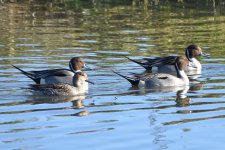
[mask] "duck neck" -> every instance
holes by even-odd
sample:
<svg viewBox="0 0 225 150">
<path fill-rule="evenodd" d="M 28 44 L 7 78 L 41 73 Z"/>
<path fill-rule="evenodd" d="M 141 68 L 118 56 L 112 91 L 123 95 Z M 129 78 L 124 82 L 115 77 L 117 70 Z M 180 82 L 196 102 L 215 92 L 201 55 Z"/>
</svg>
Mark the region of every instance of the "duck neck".
<svg viewBox="0 0 225 150">
<path fill-rule="evenodd" d="M 188 47 L 185 52 L 186 57 L 191 63 L 192 61 L 192 57 L 193 59 L 191 52 L 190 54 Z"/>
<path fill-rule="evenodd" d="M 74 70 L 72 65 L 70 61 L 69 66 L 70 70 L 73 72 L 75 72 L 75 70 Z"/>
<path fill-rule="evenodd" d="M 189 80 L 188 77 L 184 71 L 184 70 L 179 68 L 177 63 L 176 65 L 175 63 L 175 68 L 177 73 L 177 77 L 183 80 L 184 80 L 185 84 L 188 85 L 189 84 Z"/>
<path fill-rule="evenodd" d="M 79 80 L 80 79 L 74 76 L 73 79 L 73 85 L 74 87 L 78 87 L 82 85 L 80 84 L 83 83 Z"/>
<path fill-rule="evenodd" d="M 198 69 L 201 69 L 201 63 L 195 58 L 191 58 L 192 61 L 190 61 L 191 66 L 192 66 Z"/>
</svg>

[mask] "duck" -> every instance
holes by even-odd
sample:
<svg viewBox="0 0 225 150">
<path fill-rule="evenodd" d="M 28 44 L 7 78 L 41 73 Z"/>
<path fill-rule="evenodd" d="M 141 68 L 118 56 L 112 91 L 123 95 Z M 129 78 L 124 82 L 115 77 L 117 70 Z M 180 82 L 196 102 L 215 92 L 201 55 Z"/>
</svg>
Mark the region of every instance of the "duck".
<svg viewBox="0 0 225 150">
<path fill-rule="evenodd" d="M 146 69 L 152 71 L 153 66 L 154 67 L 157 67 L 159 73 L 172 73 L 176 72 L 176 69 L 175 69 L 173 64 L 172 66 L 169 60 L 176 59 L 177 56 L 156 57 L 154 58 L 143 58 L 144 62 L 139 62 L 126 56 L 125 57 L 131 61 L 136 63 L 140 65 Z M 203 53 L 201 47 L 197 46 L 199 45 L 192 44 L 187 47 L 185 51 L 186 61 L 190 62 L 189 63 L 184 69 L 185 72 L 189 75 L 197 74 L 201 74 L 202 65 L 201 64 L 197 59 L 198 56 L 210 56 L 210 54 Z"/>
<path fill-rule="evenodd" d="M 185 58 L 186 57 L 181 56 L 177 56 L 174 61 L 173 66 L 174 64 L 177 75 L 175 76 L 170 74 L 162 73 L 156 73 L 154 74 L 148 73 L 136 75 L 132 77 L 126 76 L 114 71 L 113 72 L 129 81 L 130 82 L 132 86 L 144 87 L 149 88 L 158 88 L 171 87 L 178 86 L 176 87 L 183 86 L 189 86 L 189 79 L 187 75 L 184 70 L 184 69 L 188 64 L 188 63 Z"/>
<path fill-rule="evenodd" d="M 65 83 L 71 85 L 73 85 L 73 77 L 75 72 L 78 71 L 84 70 L 88 70 L 91 69 L 87 67 L 82 58 L 78 57 L 74 57 L 70 59 L 69 64 L 69 68 L 71 69 L 52 69 L 36 71 L 25 71 L 18 67 L 14 65 L 12 65 L 12 66 L 20 71 L 26 76 L 31 79 L 37 84 L 48 84 Z"/>
<path fill-rule="evenodd" d="M 73 80 L 73 85 L 68 84 L 64 83 L 45 84 L 31 84 L 28 89 L 32 91 L 34 93 L 39 95 L 50 96 L 73 96 L 81 94 L 84 94 L 86 91 L 86 82 L 93 84 L 95 84 L 94 83 L 88 80 L 87 74 L 81 71 L 77 71 L 74 73 Z"/>
</svg>

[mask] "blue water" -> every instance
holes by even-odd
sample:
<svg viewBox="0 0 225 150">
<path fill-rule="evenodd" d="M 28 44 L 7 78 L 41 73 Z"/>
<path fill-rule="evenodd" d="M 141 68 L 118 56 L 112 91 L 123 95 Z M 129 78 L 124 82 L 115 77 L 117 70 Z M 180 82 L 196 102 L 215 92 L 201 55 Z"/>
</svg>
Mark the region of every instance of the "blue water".
<svg viewBox="0 0 225 150">
<path fill-rule="evenodd" d="M 92 149 L 101 150 L 127 149 L 131 150 L 142 149 L 160 150 L 169 149 L 175 150 L 186 149 L 224 149 L 224 133 L 225 125 L 224 121 L 225 113 L 225 79 L 224 75 L 225 69 L 225 46 L 224 42 L 225 24 L 224 4 L 220 2 L 186 2 L 182 3 L 176 2 L 138 1 L 115 2 L 107 1 L 85 1 L 42 2 L 34 1 L 10 2 L 4 1 L 0 6 L 0 62 L 0 149 L 20 150 L 25 149 Z M 123 56 L 139 59 L 150 56 L 162 56 L 172 54 L 183 55 L 186 47 L 193 43 L 198 44 L 206 53 L 210 53 L 212 57 L 200 58 L 203 67 L 202 74 L 185 94 L 186 98 L 182 99 L 177 95 L 177 91 L 156 91 L 132 88 L 128 82 L 111 71 L 114 70 L 127 75 L 131 72 L 142 73 L 144 69 L 128 60 Z M 68 68 L 68 61 L 75 56 L 82 57 L 89 67 L 94 69 L 87 72 L 89 79 L 96 84 L 90 86 L 89 91 L 85 96 L 62 97 L 50 97 L 34 95 L 26 89 L 32 82 L 9 64 L 14 64 L 25 70 L 37 70 L 53 68 Z"/>
</svg>

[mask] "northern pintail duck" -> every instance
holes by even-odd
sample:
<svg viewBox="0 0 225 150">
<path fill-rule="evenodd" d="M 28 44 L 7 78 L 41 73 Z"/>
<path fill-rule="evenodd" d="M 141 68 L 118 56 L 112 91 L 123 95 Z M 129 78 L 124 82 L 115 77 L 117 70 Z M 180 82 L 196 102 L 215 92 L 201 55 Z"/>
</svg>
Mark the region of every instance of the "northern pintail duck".
<svg viewBox="0 0 225 150">
<path fill-rule="evenodd" d="M 73 85 L 73 77 L 75 72 L 79 70 L 83 70 L 86 68 L 87 68 L 82 58 L 78 57 L 73 57 L 69 62 L 69 68 L 71 69 L 53 69 L 37 71 L 25 71 L 14 65 L 11 65 L 20 71 L 29 78 L 33 80 L 36 84 L 51 84 L 60 83 L 64 83 L 68 84 Z"/>
<path fill-rule="evenodd" d="M 46 84 L 36 84 L 30 85 L 29 89 L 33 91 L 35 93 L 47 96 L 70 96 L 82 94 L 86 92 L 86 88 L 87 88 L 85 83 L 88 82 L 93 84 L 93 82 L 88 81 L 88 77 L 87 77 L 86 73 L 85 73 L 81 71 L 78 71 L 74 74 L 73 79 L 73 85 L 66 84 L 64 83 Z"/>
<path fill-rule="evenodd" d="M 151 74 L 135 75 L 134 77 L 130 77 L 122 75 L 116 72 L 115 73 L 122 77 L 126 79 L 134 86 L 144 87 L 151 88 L 155 88 L 160 87 L 158 88 L 164 87 L 183 86 L 189 85 L 189 80 L 185 72 L 184 73 L 184 69 L 188 64 L 184 57 L 180 56 L 175 58 L 174 64 L 177 75 L 178 76 L 176 76 L 169 74 L 161 73 Z"/>
<path fill-rule="evenodd" d="M 169 60 L 170 60 L 177 57 L 175 56 L 169 56 L 165 57 L 147 58 L 143 58 L 144 62 L 139 62 L 130 58 L 126 57 L 127 58 L 132 61 L 140 65 L 146 69 L 147 70 L 152 70 L 152 67 L 156 67 L 158 68 L 158 72 L 165 73 L 167 73 L 176 72 L 176 71 L 173 65 L 171 65 Z M 186 48 L 185 53 L 186 59 L 189 63 L 184 69 L 187 74 L 201 74 L 201 70 L 202 66 L 200 62 L 196 59 L 199 56 L 209 56 L 209 54 L 207 54 L 203 53 L 201 48 L 199 46 L 195 45 L 191 45 Z"/>
</svg>

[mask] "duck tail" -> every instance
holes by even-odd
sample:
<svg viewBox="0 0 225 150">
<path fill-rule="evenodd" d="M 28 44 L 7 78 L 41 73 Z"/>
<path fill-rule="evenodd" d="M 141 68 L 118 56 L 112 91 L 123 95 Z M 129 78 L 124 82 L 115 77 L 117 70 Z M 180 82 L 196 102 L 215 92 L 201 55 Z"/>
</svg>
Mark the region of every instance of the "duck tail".
<svg viewBox="0 0 225 150">
<path fill-rule="evenodd" d="M 117 72 L 113 71 L 112 72 L 122 77 L 128 81 L 133 85 L 131 86 L 138 86 L 140 80 L 137 80 L 137 79 L 126 76 L 123 75 Z"/>
<path fill-rule="evenodd" d="M 152 70 L 152 66 L 147 64 L 148 63 L 145 63 L 139 62 L 130 58 L 126 56 L 124 56 L 124 57 L 133 62 L 140 65 L 141 66 L 147 70 Z"/>
<path fill-rule="evenodd" d="M 35 90 L 39 89 L 39 86 L 34 86 L 37 85 L 41 85 L 39 84 L 29 84 L 29 86 L 27 87 L 22 88 L 22 89 L 31 90 Z"/>
<path fill-rule="evenodd" d="M 26 75 L 27 77 L 33 80 L 36 84 L 40 84 L 40 78 L 35 78 L 32 73 L 27 72 L 14 65 L 11 64 L 12 66 L 22 72 L 22 74 Z"/>
</svg>

